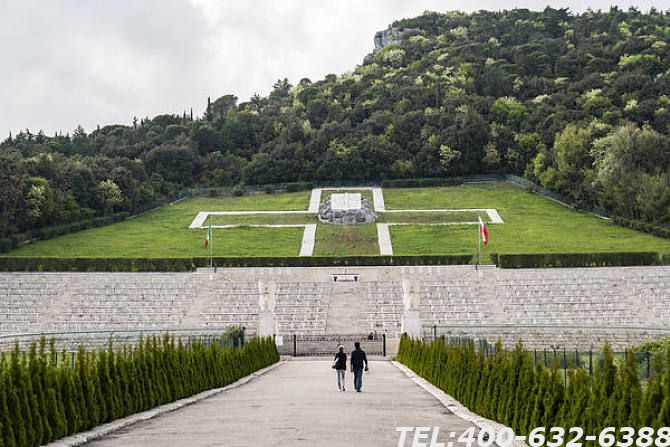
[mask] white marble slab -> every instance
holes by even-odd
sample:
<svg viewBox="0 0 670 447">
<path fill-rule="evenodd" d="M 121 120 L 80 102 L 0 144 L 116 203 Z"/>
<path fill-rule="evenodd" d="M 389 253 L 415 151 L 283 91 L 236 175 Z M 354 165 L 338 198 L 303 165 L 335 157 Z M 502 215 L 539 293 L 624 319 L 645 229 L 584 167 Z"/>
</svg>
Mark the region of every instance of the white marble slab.
<svg viewBox="0 0 670 447">
<path fill-rule="evenodd" d="M 333 193 L 331 197 L 331 206 L 332 210 L 354 210 L 361 209 L 361 193 Z"/>
</svg>

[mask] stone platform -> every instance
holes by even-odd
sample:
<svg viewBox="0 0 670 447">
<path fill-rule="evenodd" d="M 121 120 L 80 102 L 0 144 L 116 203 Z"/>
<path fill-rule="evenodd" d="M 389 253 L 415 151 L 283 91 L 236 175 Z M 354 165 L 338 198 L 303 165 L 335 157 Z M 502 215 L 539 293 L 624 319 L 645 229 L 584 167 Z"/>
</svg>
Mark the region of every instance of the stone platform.
<svg viewBox="0 0 670 447">
<path fill-rule="evenodd" d="M 321 222 L 337 225 L 345 225 L 374 223 L 378 216 L 372 211 L 372 207 L 368 199 L 364 197 L 359 193 L 333 193 L 321 203 L 318 217 Z"/>
</svg>

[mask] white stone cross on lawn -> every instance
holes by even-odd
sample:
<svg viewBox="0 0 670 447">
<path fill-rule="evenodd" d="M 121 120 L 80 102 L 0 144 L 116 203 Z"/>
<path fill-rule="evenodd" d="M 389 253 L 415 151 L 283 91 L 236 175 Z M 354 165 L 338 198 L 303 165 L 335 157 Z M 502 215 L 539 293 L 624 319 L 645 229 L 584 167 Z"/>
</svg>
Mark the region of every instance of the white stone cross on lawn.
<svg viewBox="0 0 670 447">
<path fill-rule="evenodd" d="M 441 213 L 480 212 L 487 214 L 489 223 L 500 224 L 505 223 L 496 209 L 444 209 L 414 210 L 410 209 L 400 210 L 386 210 L 382 188 L 378 187 L 348 187 L 346 188 L 316 188 L 311 191 L 309 206 L 306 211 L 202 211 L 198 213 L 190 225 L 189 229 L 207 229 L 206 221 L 211 216 L 235 216 L 239 218 L 264 215 L 277 218 L 281 216 L 285 219 L 291 216 L 315 217 L 318 213 L 322 195 L 324 191 L 356 191 L 367 190 L 372 192 L 374 212 L 378 214 L 390 216 L 394 213 L 413 214 L 430 213 L 437 214 Z M 395 222 L 376 223 L 378 242 L 381 255 L 393 255 L 393 248 L 390 235 L 389 227 L 399 225 L 477 225 L 478 221 L 463 222 L 417 223 L 394 221 Z M 243 225 L 253 227 L 278 228 L 303 228 L 304 230 L 299 256 L 313 256 L 316 237 L 317 223 L 301 223 L 261 224 Z M 332 196 L 332 208 L 342 210 L 359 209 L 361 205 L 361 193 L 337 193 Z M 222 229 L 239 227 L 244 224 L 227 224 L 223 225 L 212 225 L 212 228 Z"/>
</svg>

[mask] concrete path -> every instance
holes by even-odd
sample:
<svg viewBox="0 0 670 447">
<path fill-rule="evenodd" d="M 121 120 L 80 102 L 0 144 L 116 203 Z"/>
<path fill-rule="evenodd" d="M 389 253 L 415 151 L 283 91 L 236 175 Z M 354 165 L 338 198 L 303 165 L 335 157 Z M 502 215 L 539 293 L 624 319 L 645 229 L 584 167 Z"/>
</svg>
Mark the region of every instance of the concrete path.
<svg viewBox="0 0 670 447">
<path fill-rule="evenodd" d="M 196 404 L 133 426 L 89 444 L 91 446 L 190 446 L 265 446 L 288 446 L 333 447 L 354 445 L 358 447 L 396 447 L 399 442 L 398 426 L 440 426 L 440 440 L 446 443 L 449 432 L 455 432 L 457 437 L 473 424 L 455 416 L 430 394 L 416 384 L 389 362 L 370 362 L 371 373 L 364 375 L 364 393 L 351 392 L 352 374 L 347 372 L 347 393 L 337 392 L 335 374 L 328 361 L 304 361 L 294 360 L 244 386 L 225 392 Z M 411 435 L 404 445 L 411 445 Z"/>
<path fill-rule="evenodd" d="M 382 188 L 376 187 L 372 189 L 373 195 L 374 209 L 378 212 L 382 212 L 386 210 L 385 207 L 384 195 L 383 194 Z"/>
<path fill-rule="evenodd" d="M 392 242 L 389 229 L 390 224 L 383 224 L 377 224 L 378 243 L 380 250 L 380 255 L 393 255 L 393 249 Z"/>
<path fill-rule="evenodd" d="M 319 212 L 320 202 L 321 202 L 322 188 L 314 188 L 311 192 L 309 205 L 308 207 L 308 211 L 315 214 Z"/>
<path fill-rule="evenodd" d="M 312 256 L 314 251 L 316 234 L 317 226 L 316 224 L 308 224 L 304 226 L 304 231 L 299 256 Z"/>
</svg>

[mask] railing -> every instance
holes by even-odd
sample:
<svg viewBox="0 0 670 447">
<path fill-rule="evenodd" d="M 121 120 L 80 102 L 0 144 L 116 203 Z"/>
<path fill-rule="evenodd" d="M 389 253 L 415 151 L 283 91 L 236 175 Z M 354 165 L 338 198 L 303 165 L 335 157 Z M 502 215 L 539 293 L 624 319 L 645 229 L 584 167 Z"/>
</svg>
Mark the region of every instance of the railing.
<svg viewBox="0 0 670 447">
<path fill-rule="evenodd" d="M 333 356 L 338 350 L 338 345 L 342 344 L 345 348 L 345 352 L 349 352 L 354 349 L 353 342 L 360 342 L 361 348 L 365 351 L 367 355 L 386 356 L 387 351 L 386 346 L 386 334 L 381 334 L 371 337 L 368 335 L 345 334 L 305 335 L 292 334 L 288 335 L 276 335 L 275 338 L 279 352 L 283 355 L 302 356 Z"/>
<path fill-rule="evenodd" d="M 554 367 L 563 372 L 564 385 L 568 383 L 569 379 L 568 374 L 569 370 L 582 369 L 593 375 L 595 371 L 600 370 L 605 360 L 605 353 L 600 349 L 581 350 L 576 348 L 554 346 L 548 349 L 525 349 L 525 352 L 530 353 L 535 364 L 541 364 L 548 368 Z M 615 363 L 623 363 L 630 355 L 634 355 L 638 374 L 641 380 L 648 380 L 655 368 L 665 369 L 664 361 L 665 353 L 646 351 L 641 352 L 621 351 L 612 350 L 611 354 Z M 510 353 L 514 348 L 504 347 L 500 348 L 495 344 L 490 343 L 484 338 L 444 336 L 440 337 L 446 344 L 454 346 L 466 346 L 471 343 L 475 350 L 487 357 L 495 357 L 501 352 Z"/>
<path fill-rule="evenodd" d="M 482 324 L 454 324 L 450 325 L 433 325 L 429 327 L 430 331 L 430 335 L 432 339 L 444 336 L 449 336 L 459 331 L 461 332 L 478 333 L 484 335 L 488 332 L 501 332 L 510 331 L 519 332 L 527 330 L 546 330 L 555 331 L 560 330 L 563 334 L 570 331 L 589 332 L 605 332 L 609 334 L 619 334 L 647 332 L 660 336 L 670 336 L 670 327 L 666 326 L 636 326 L 636 325 L 624 326 L 588 325 L 590 326 L 576 325 L 567 325 L 535 324 L 531 325 L 525 324 L 500 324 L 496 325 Z"/>
<path fill-rule="evenodd" d="M 214 343 L 236 347 L 242 346 L 246 340 L 244 330 L 238 337 L 227 334 L 229 327 L 211 327 L 207 328 L 178 329 L 162 328 L 107 330 L 91 330 L 56 332 L 38 332 L 0 335 L 0 352 L 6 352 L 13 349 L 17 343 L 21 351 L 26 351 L 32 343 L 39 344 L 43 338 L 48 344 L 53 340 L 56 350 L 75 353 L 81 346 L 88 350 L 106 347 L 110 341 L 116 346 L 138 344 L 140 340 L 155 336 L 161 338 L 166 335 L 185 344 L 189 344 L 198 341 L 208 346 Z"/>
</svg>

